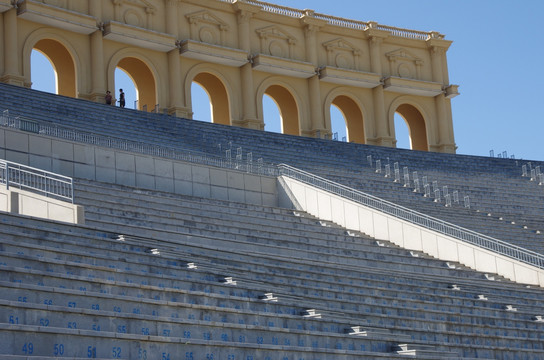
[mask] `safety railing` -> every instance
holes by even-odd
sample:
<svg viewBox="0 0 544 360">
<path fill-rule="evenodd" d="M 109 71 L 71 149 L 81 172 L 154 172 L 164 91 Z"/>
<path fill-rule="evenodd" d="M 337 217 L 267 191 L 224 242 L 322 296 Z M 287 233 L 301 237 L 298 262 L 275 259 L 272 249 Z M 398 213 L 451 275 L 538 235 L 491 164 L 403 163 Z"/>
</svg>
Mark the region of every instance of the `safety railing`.
<svg viewBox="0 0 544 360">
<path fill-rule="evenodd" d="M 105 135 L 101 135 L 55 124 L 21 117 L 14 117 L 10 115 L 8 110 L 5 110 L 0 117 L 0 126 L 7 127 L 62 139 L 104 147 L 164 158 L 212 166 L 237 170 L 260 175 L 271 176 L 277 176 L 278 172 L 277 167 L 273 165 L 261 163 L 256 166 L 252 162 L 243 161 L 241 155 L 233 159 L 210 155 L 210 154 L 187 149 L 168 147 L 152 143 L 148 143 L 124 139 Z"/>
<path fill-rule="evenodd" d="M 520 247 L 481 234 L 429 216 L 331 181 L 284 164 L 276 165 L 263 163 L 261 159 L 255 164 L 247 159 L 243 161 L 242 154 L 238 154 L 234 159 L 230 156 L 222 157 L 215 157 L 205 153 L 192 152 L 188 150 L 179 149 L 89 133 L 30 119 L 13 118 L 9 116 L 9 112 L 5 111 L 0 118 L 0 125 L 19 129 L 79 142 L 155 156 L 205 165 L 231 169 L 260 175 L 271 176 L 285 175 L 311 185 L 409 222 L 440 233 L 495 252 L 540 268 L 544 268 L 544 256 Z M 31 180 L 22 185 L 30 188 L 30 184 L 36 183 L 35 188 L 49 196 L 55 196 L 73 201 L 72 185 L 68 193 L 58 182 L 50 183 L 43 181 Z M 6 175 L 6 167 L 0 169 L 3 184 L 10 175 Z M 20 171 L 20 175 L 12 177 L 18 179 L 23 178 L 24 171 Z M 382 169 L 376 160 L 377 168 Z M 46 172 L 36 169 L 45 174 Z"/>
<path fill-rule="evenodd" d="M 464 228 L 401 206 L 359 191 L 295 168 L 285 164 L 278 164 L 279 174 L 292 178 L 307 184 L 329 192 L 408 222 L 477 246 L 494 252 L 540 268 L 544 268 L 544 255 L 540 254 Z"/>
<path fill-rule="evenodd" d="M 13 187 L 43 195 L 47 197 L 73 202 L 73 179 L 65 176 L 4 160 L 0 160 L 0 184 L 4 185 L 8 190 Z"/>
</svg>

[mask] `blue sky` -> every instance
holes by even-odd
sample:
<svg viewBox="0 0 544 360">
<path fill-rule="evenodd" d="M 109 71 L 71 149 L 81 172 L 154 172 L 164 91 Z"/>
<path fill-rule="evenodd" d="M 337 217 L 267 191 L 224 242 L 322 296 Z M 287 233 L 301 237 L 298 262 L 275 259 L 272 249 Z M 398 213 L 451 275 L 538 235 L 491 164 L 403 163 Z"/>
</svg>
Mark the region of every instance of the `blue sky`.
<svg viewBox="0 0 544 360">
<path fill-rule="evenodd" d="M 448 52 L 448 65 L 451 83 L 460 85 L 460 95 L 452 100 L 453 118 L 455 137 L 459 154 L 489 156 L 489 150 L 494 150 L 495 154 L 505 151 L 510 155 L 524 159 L 544 160 L 544 117 L 537 109 L 543 98 L 544 71 L 543 67 L 544 31 L 540 18 L 544 12 L 544 1 L 538 0 L 509 1 L 505 0 L 398 0 L 376 1 L 346 0 L 275 0 L 269 2 L 301 9 L 312 9 L 318 12 L 363 21 L 376 21 L 382 24 L 424 31 L 438 31 L 454 42 Z M 210 115 L 205 92 L 195 87 L 193 91 L 195 118 L 208 120 Z M 271 100 L 264 99 L 266 130 L 279 131 L 277 109 Z M 131 91 L 128 77 L 118 70 L 115 82 L 127 92 L 127 107 L 131 107 L 136 95 Z M 408 147 L 408 134 L 399 120 L 396 124 L 399 147 Z M 333 127 L 342 139 L 341 115 L 333 110 Z M 33 77 L 34 87 L 39 89 L 54 80 L 43 80 Z M 40 74 L 48 75 L 44 70 Z"/>
</svg>

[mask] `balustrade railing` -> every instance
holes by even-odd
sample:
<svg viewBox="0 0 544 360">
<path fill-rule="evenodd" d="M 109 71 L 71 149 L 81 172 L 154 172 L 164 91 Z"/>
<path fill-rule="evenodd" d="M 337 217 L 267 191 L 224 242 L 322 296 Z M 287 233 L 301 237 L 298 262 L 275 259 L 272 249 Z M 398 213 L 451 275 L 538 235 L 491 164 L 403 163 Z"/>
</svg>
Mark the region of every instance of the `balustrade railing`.
<svg viewBox="0 0 544 360">
<path fill-rule="evenodd" d="M 388 31 L 394 36 L 420 40 L 426 40 L 432 38 L 444 39 L 444 35 L 434 32 L 427 32 L 408 29 L 400 28 L 368 22 L 353 20 L 314 12 L 310 10 L 303 10 L 269 3 L 256 0 L 244 0 L 244 2 L 261 7 L 263 11 L 272 13 L 296 18 L 300 18 L 305 15 L 313 16 L 314 18 L 326 21 L 330 25 L 360 30 L 365 30 L 373 26 L 380 30 Z M 232 3 L 236 0 L 219 0 L 225 2 Z"/>
<path fill-rule="evenodd" d="M 411 223 L 428 229 L 460 240 L 494 252 L 543 269 L 544 267 L 544 255 L 481 234 L 444 221 L 418 212 L 387 201 L 309 173 L 284 164 L 278 164 L 279 174 L 292 178 L 307 184 L 329 192 L 363 205 Z"/>
<path fill-rule="evenodd" d="M 0 184 L 4 185 L 8 190 L 12 187 L 40 194 L 49 197 L 72 202 L 73 204 L 73 179 L 65 176 L 4 160 L 0 160 Z"/>
</svg>

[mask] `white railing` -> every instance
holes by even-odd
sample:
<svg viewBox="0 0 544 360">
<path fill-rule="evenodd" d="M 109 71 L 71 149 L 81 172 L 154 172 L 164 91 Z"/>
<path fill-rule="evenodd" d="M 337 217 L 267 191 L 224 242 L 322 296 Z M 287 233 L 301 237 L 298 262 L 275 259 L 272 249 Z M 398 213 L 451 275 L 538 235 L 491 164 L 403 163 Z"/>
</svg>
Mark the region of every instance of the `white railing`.
<svg viewBox="0 0 544 360">
<path fill-rule="evenodd" d="M 147 143 L 103 135 L 96 134 L 54 124 L 21 117 L 14 117 L 10 115 L 8 110 L 5 110 L 0 117 L 0 126 L 8 127 L 49 136 L 77 142 L 148 155 L 182 161 L 224 168 L 228 168 L 260 175 L 273 176 L 277 176 L 277 169 L 274 165 L 262 164 L 255 166 L 250 162 L 243 161 L 241 152 L 234 160 L 195 151 L 185 149 L 163 146 L 151 143 Z"/>
<path fill-rule="evenodd" d="M 406 221 L 440 233 L 495 252 L 517 260 L 544 269 L 544 255 L 498 240 L 401 206 L 295 168 L 284 164 L 277 165 L 264 164 L 260 158 L 256 166 L 250 161 L 242 159 L 241 148 L 237 149 L 236 159 L 232 159 L 229 155 L 225 157 L 213 157 L 208 154 L 195 152 L 117 138 L 93 134 L 30 119 L 12 118 L 6 110 L 0 118 L 0 125 L 57 137 L 69 140 L 160 157 L 217 167 L 237 170 L 260 175 L 271 176 L 284 175 L 338 195 L 364 205 Z M 58 192 L 59 185 L 52 186 L 40 184 L 37 188 L 47 194 L 62 197 L 67 194 L 64 189 Z M 0 167 L 1 179 L 7 179 L 5 168 Z M 73 193 L 70 186 L 69 199 L 73 201 Z"/>
<path fill-rule="evenodd" d="M 477 246 L 494 252 L 540 268 L 544 268 L 544 255 L 540 254 L 464 228 L 401 206 L 373 196 L 334 182 L 284 164 L 278 165 L 280 175 L 286 176 L 329 192 L 384 213 L 391 215 L 408 222 Z"/>
<path fill-rule="evenodd" d="M 11 162 L 0 159 L 0 184 L 4 185 L 9 191 L 9 187 L 13 187 L 29 191 L 53 198 L 69 201 L 73 203 L 73 179 L 69 177 Z"/>
<path fill-rule="evenodd" d="M 263 11 L 272 13 L 296 18 L 300 18 L 305 15 L 313 16 L 318 19 L 324 20 L 330 25 L 354 29 L 361 30 L 365 30 L 371 26 L 369 22 L 358 21 L 314 12 L 269 3 L 256 0 L 244 0 L 244 2 L 261 7 Z M 376 29 L 388 31 L 394 36 L 422 40 L 426 40 L 433 37 L 437 37 L 443 40 L 444 36 L 433 32 L 426 32 L 400 28 L 378 24 Z M 235 0 L 219 0 L 223 2 L 234 3 Z"/>
</svg>

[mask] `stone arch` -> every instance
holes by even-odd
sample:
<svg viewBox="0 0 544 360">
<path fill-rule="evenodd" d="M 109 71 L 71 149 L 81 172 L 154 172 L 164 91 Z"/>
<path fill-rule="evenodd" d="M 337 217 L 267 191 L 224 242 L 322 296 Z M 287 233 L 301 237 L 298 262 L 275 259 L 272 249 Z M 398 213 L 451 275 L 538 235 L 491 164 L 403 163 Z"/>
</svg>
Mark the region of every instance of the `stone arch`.
<svg viewBox="0 0 544 360">
<path fill-rule="evenodd" d="M 221 74 L 205 65 L 196 65 L 188 72 L 185 83 L 185 92 L 186 96 L 185 103 L 187 107 L 192 107 L 191 84 L 195 82 L 202 86 L 209 96 L 212 110 L 212 122 L 227 125 L 232 125 L 232 108 L 229 94 L 231 94 L 231 89 L 227 80 Z"/>
<path fill-rule="evenodd" d="M 270 96 L 278 106 L 280 113 L 282 125 L 282 133 L 292 135 L 301 135 L 301 105 L 302 103 L 295 90 L 287 84 L 274 78 L 269 78 L 260 85 L 257 91 L 257 111 L 260 119 L 264 119 L 263 108 L 262 104 L 264 95 Z"/>
<path fill-rule="evenodd" d="M 115 70 L 118 67 L 125 71 L 133 81 L 136 86 L 138 94 L 138 109 L 143 110 L 145 105 L 148 111 L 152 111 L 158 103 L 158 89 L 159 77 L 156 68 L 151 61 L 142 55 L 138 50 L 128 49 L 123 49 L 113 55 L 109 62 L 107 71 L 108 79 L 107 83 L 110 90 L 116 96 L 118 89 L 115 89 Z"/>
<path fill-rule="evenodd" d="M 427 120 L 428 118 L 423 108 L 418 104 L 407 97 L 400 97 L 394 101 L 390 108 L 388 120 L 391 127 L 394 130 L 394 116 L 396 112 L 402 117 L 408 126 L 411 146 L 412 150 L 429 151 L 429 145 L 428 140 L 430 131 Z M 393 135 L 395 135 L 393 130 Z"/>
<path fill-rule="evenodd" d="M 365 118 L 364 108 L 359 100 L 345 89 L 335 89 L 328 94 L 324 103 L 324 107 L 325 123 L 328 129 L 332 130 L 330 114 L 330 107 L 333 105 L 337 107 L 344 116 L 346 123 L 348 141 L 362 144 L 366 143 Z"/>
<path fill-rule="evenodd" d="M 83 81 L 80 70 L 82 68 L 79 55 L 75 48 L 61 34 L 61 32 L 55 29 L 38 29 L 28 36 L 23 47 L 23 75 L 28 83 L 31 83 L 31 56 L 32 50 L 36 50 L 40 52 L 49 59 L 55 71 L 57 80 L 57 86 L 56 90 L 57 94 L 72 97 L 78 97 L 80 88 Z"/>
</svg>

